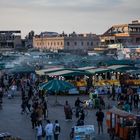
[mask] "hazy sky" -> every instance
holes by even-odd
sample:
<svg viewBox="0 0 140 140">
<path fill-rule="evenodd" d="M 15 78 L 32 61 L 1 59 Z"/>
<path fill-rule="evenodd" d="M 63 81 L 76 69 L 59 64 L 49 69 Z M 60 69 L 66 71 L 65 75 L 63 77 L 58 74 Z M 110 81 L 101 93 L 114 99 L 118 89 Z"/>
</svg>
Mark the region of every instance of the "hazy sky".
<svg viewBox="0 0 140 140">
<path fill-rule="evenodd" d="M 140 0 L 0 0 L 0 30 L 19 29 L 22 31 L 22 36 L 26 35 L 30 30 L 34 30 L 36 33 L 40 33 L 42 31 L 55 31 L 59 33 L 63 32 L 70 33 L 74 31 L 78 33 L 88 33 L 90 32 L 99 34 L 105 32 L 111 25 L 115 24 L 124 23 L 128 23 L 136 19 L 140 19 Z"/>
</svg>

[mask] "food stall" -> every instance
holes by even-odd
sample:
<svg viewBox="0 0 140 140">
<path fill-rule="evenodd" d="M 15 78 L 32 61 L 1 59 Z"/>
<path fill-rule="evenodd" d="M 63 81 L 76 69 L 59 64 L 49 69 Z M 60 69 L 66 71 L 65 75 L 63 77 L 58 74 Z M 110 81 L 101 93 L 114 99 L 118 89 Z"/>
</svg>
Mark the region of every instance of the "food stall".
<svg viewBox="0 0 140 140">
<path fill-rule="evenodd" d="M 131 80 L 126 80 L 126 84 L 128 85 L 135 86 L 140 86 L 140 80 L 138 79 L 135 79 Z"/>
<path fill-rule="evenodd" d="M 76 87 L 79 89 L 80 93 L 85 93 L 86 91 L 87 83 L 84 79 L 80 79 L 82 80 L 76 81 Z"/>
<path fill-rule="evenodd" d="M 95 140 L 95 132 L 94 125 L 85 125 L 83 126 L 75 126 L 74 129 L 74 140 Z"/>
<path fill-rule="evenodd" d="M 120 84 L 119 80 L 115 79 L 117 80 L 104 80 L 94 81 L 95 85 L 94 83 L 95 86 L 100 86 L 111 85 L 115 85 L 119 86 Z"/>
<path fill-rule="evenodd" d="M 115 137 L 120 139 L 123 140 L 127 140 L 131 139 L 134 135 L 130 132 L 134 132 L 136 127 L 135 125 L 134 125 L 136 121 L 136 117 L 135 115 L 122 110 L 118 109 L 114 107 L 115 108 L 110 109 L 107 113 L 106 122 L 108 130 L 109 135 L 111 140 L 115 138 Z"/>
</svg>

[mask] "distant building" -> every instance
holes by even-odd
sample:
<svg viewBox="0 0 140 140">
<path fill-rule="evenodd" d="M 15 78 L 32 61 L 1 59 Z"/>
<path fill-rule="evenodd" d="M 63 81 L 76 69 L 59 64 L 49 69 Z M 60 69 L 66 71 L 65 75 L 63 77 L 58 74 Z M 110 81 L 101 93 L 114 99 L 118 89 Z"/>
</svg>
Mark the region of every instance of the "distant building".
<svg viewBox="0 0 140 140">
<path fill-rule="evenodd" d="M 59 34 L 54 32 L 43 32 L 39 35 L 35 35 L 35 37 L 33 39 L 33 47 L 38 49 L 47 50 L 53 51 L 57 50 L 61 50 L 64 49 L 64 38 L 63 36 L 59 36 Z"/>
<path fill-rule="evenodd" d="M 74 31 L 73 33 L 65 37 L 64 45 L 66 50 L 92 50 L 96 47 L 98 46 L 99 40 L 98 36 L 94 34 L 76 34 Z"/>
<path fill-rule="evenodd" d="M 25 38 L 25 48 L 29 48 L 27 49 L 32 48 L 33 48 L 33 38 L 35 34 L 34 31 L 30 31 L 26 37 Z"/>
<path fill-rule="evenodd" d="M 101 43 L 105 45 L 112 44 L 121 43 L 122 45 L 127 47 L 128 46 L 133 45 L 131 46 L 136 45 L 140 45 L 140 21 L 138 20 L 134 20 L 136 21 L 132 21 L 132 23 L 126 24 L 121 24 L 115 25 L 108 29 L 104 34 L 100 36 L 101 42 Z"/>
<path fill-rule="evenodd" d="M 33 45 L 35 48 L 51 50 L 53 51 L 58 50 L 74 51 L 77 50 L 83 50 L 87 51 L 88 50 L 92 50 L 93 48 L 98 46 L 99 40 L 98 36 L 94 34 L 76 34 L 74 31 L 73 33 L 68 35 L 63 32 L 62 34 L 58 34 L 54 32 L 46 32 L 45 35 L 43 34 L 38 35 L 33 38 Z"/>
<path fill-rule="evenodd" d="M 14 31 L 0 31 L 0 49 L 8 49 L 11 48 L 9 49 L 17 48 L 22 46 L 21 35 L 21 31 L 17 30 L 12 30 Z"/>
</svg>

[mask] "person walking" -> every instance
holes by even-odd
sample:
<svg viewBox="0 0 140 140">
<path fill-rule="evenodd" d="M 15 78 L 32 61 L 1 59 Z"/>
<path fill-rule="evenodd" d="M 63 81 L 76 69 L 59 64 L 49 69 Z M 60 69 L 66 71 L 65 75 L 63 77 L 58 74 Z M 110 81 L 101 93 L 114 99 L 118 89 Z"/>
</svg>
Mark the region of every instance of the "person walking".
<svg viewBox="0 0 140 140">
<path fill-rule="evenodd" d="M 64 106 L 64 111 L 66 120 L 71 120 L 72 118 L 72 110 L 67 100 Z"/>
<path fill-rule="evenodd" d="M 116 95 L 115 86 L 113 83 L 112 90 L 112 100 L 115 100 L 115 93 Z"/>
<path fill-rule="evenodd" d="M 53 129 L 54 131 L 53 124 L 49 121 L 51 120 L 47 120 L 47 125 L 45 126 L 46 140 L 52 140 L 53 134 Z"/>
<path fill-rule="evenodd" d="M 81 103 L 82 105 L 83 103 L 79 98 L 78 96 L 75 102 L 75 106 L 76 108 L 80 108 L 81 107 Z"/>
<path fill-rule="evenodd" d="M 32 129 L 34 129 L 36 125 L 37 121 L 37 115 L 36 110 L 33 110 L 30 117 L 31 117 Z"/>
<path fill-rule="evenodd" d="M 31 103 L 30 105 L 28 97 L 25 97 L 25 105 L 28 110 L 28 112 L 31 112 L 31 108 L 30 110 L 31 107 Z"/>
<path fill-rule="evenodd" d="M 138 109 L 139 96 L 136 92 L 133 96 L 134 106 L 134 108 Z"/>
<path fill-rule="evenodd" d="M 45 99 L 46 98 L 42 98 L 42 107 L 44 119 L 46 119 L 48 114 L 47 111 L 47 103 Z"/>
<path fill-rule="evenodd" d="M 39 104 L 36 110 L 37 114 L 37 121 L 41 123 L 42 125 L 43 117 L 43 113 L 42 106 Z"/>
<path fill-rule="evenodd" d="M 126 101 L 128 102 L 130 106 L 130 110 L 132 111 L 133 99 L 133 94 L 128 94 L 126 97 Z"/>
<path fill-rule="evenodd" d="M 42 140 L 42 126 L 39 122 L 36 127 L 37 133 L 37 140 Z"/>
<path fill-rule="evenodd" d="M 79 114 L 82 106 L 80 105 L 84 103 L 79 99 L 79 98 L 78 96 L 75 102 L 76 114 L 75 114 L 77 119 L 78 117 L 79 119 Z"/>
<path fill-rule="evenodd" d="M 58 136 L 59 136 L 61 130 L 60 126 L 57 119 L 56 121 L 55 119 L 54 128 L 54 140 L 58 140 Z"/>
<path fill-rule="evenodd" d="M 119 101 L 122 91 L 121 87 L 119 86 L 117 87 L 116 88 L 117 100 L 118 101 Z"/>
<path fill-rule="evenodd" d="M 0 87 L 0 108 L 2 109 L 3 97 L 3 89 L 4 88 Z"/>
<path fill-rule="evenodd" d="M 77 120 L 77 124 L 75 125 L 79 126 L 83 126 L 84 124 L 85 115 L 84 110 L 81 110 L 80 113 L 79 119 Z"/>
<path fill-rule="evenodd" d="M 104 113 L 103 113 L 101 108 L 100 107 L 99 111 L 96 112 L 96 114 L 98 125 L 98 133 L 99 135 L 101 130 L 103 134 L 103 125 Z"/>
<path fill-rule="evenodd" d="M 27 110 L 26 109 L 26 96 L 22 101 L 21 106 L 21 110 L 22 108 L 21 113 L 21 114 L 25 114 L 24 113 L 28 114 Z"/>
</svg>

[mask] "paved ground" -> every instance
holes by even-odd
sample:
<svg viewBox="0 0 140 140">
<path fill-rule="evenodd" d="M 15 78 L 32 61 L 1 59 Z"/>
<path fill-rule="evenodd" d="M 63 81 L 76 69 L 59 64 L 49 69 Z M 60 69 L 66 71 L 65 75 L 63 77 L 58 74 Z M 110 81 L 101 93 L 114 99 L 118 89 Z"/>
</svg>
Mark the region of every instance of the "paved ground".
<svg viewBox="0 0 140 140">
<path fill-rule="evenodd" d="M 15 98 L 10 100 L 5 97 L 4 99 L 3 110 L 0 110 L 0 132 L 8 132 L 14 135 L 14 136 L 18 136 L 22 138 L 24 139 L 22 140 L 36 140 L 35 135 L 35 130 L 32 130 L 31 125 L 30 119 L 30 115 L 25 115 L 27 114 L 21 115 L 20 113 L 21 109 L 20 107 L 21 101 L 19 97 L 15 97 Z M 76 120 L 74 116 L 73 121 L 69 122 L 66 122 L 64 118 L 65 118 L 64 115 L 63 106 L 53 106 L 55 97 L 51 96 L 49 96 L 48 100 L 49 100 L 48 104 L 49 112 L 49 118 L 53 123 L 57 118 L 59 122 L 62 130 L 60 136 L 60 140 L 69 140 L 69 135 L 72 125 L 73 127 L 76 123 Z M 87 117 L 85 121 L 85 124 L 93 124 L 95 127 L 96 136 L 96 140 L 101 140 L 105 138 L 107 140 L 109 140 L 108 134 L 106 132 L 105 120 L 104 123 L 104 134 L 98 135 L 97 132 L 97 126 L 95 114 L 97 110 L 90 110 Z M 74 105 L 75 99 L 78 97 L 76 96 L 60 96 L 59 95 L 58 100 L 61 104 L 64 104 L 66 100 L 68 100 L 72 107 Z M 84 100 L 89 98 L 86 96 L 80 96 L 80 99 Z M 45 120 L 44 122 L 44 126 L 46 124 Z M 106 103 L 110 101 L 106 100 Z M 112 101 L 111 104 L 113 105 Z"/>
</svg>

